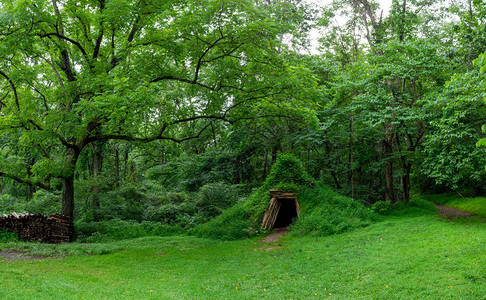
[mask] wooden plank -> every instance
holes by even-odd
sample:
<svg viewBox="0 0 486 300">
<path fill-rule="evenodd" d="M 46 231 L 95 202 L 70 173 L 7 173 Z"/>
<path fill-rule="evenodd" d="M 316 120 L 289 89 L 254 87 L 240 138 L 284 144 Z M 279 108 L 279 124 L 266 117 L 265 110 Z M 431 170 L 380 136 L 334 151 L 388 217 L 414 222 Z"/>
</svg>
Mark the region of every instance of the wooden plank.
<svg viewBox="0 0 486 300">
<path fill-rule="evenodd" d="M 272 229 L 279 211 L 281 204 L 276 198 L 272 198 L 269 203 L 269 207 L 265 213 L 264 216 L 262 223 L 261 228 L 265 228 Z"/>
</svg>

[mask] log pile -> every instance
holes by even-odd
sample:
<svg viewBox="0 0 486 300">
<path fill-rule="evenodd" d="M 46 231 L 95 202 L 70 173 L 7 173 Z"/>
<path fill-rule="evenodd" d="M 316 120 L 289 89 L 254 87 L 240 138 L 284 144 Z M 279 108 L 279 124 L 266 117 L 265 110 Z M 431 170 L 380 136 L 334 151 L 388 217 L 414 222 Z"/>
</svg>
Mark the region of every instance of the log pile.
<svg viewBox="0 0 486 300">
<path fill-rule="evenodd" d="M 74 230 L 71 222 L 69 218 L 59 214 L 52 214 L 47 219 L 50 229 L 50 239 L 49 243 L 53 243 L 70 242 L 73 240 L 73 234 Z"/>
<path fill-rule="evenodd" d="M 58 214 L 54 214 L 48 217 L 41 214 L 19 213 L 13 213 L 6 215 L 0 216 L 0 229 L 2 228 L 10 232 L 16 233 L 21 240 L 30 241 L 36 241 L 50 243 L 70 242 L 73 238 L 73 228 L 72 223 L 68 218 Z"/>
</svg>

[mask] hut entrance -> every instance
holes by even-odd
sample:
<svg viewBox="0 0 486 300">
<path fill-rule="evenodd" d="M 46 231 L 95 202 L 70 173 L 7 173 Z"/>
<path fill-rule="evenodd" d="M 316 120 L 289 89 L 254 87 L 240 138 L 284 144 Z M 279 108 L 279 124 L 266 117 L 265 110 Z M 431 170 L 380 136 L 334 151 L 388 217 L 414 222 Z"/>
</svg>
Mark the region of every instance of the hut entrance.
<svg viewBox="0 0 486 300">
<path fill-rule="evenodd" d="M 275 221 L 274 228 L 280 228 L 289 226 L 292 222 L 297 216 L 297 212 L 296 208 L 295 201 L 289 200 L 280 200 L 281 204 Z"/>
<path fill-rule="evenodd" d="M 270 190 L 270 198 L 271 198 L 268 209 L 265 213 L 261 227 L 269 229 L 286 227 L 292 223 L 294 219 L 298 217 L 300 212 L 299 203 L 297 198 L 295 194 L 289 193 L 284 193 L 279 190 Z"/>
</svg>

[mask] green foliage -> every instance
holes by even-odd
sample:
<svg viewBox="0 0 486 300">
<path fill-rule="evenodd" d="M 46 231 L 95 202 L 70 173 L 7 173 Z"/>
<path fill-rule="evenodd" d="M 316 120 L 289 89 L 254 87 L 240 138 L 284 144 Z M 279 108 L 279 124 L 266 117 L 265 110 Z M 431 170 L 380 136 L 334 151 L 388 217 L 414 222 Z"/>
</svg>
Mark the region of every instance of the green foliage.
<svg viewBox="0 0 486 300">
<path fill-rule="evenodd" d="M 373 203 L 371 207 L 371 210 L 381 215 L 389 215 L 392 209 L 392 204 L 391 202 L 381 201 L 376 201 L 378 202 Z"/>
<path fill-rule="evenodd" d="M 42 190 L 38 190 L 34 195 L 32 199 L 26 202 L 24 207 L 26 211 L 33 213 L 40 213 L 45 215 L 49 215 L 55 213 L 61 212 L 61 196 L 60 192 L 53 192 Z"/>
<path fill-rule="evenodd" d="M 0 196 L 0 214 L 8 214 L 12 212 L 19 212 L 24 210 L 23 207 L 22 202 L 20 199 L 9 194 L 3 194 L 1 195 Z"/>
<path fill-rule="evenodd" d="M 234 205 L 237 200 L 237 196 L 235 188 L 231 185 L 229 185 L 222 183 L 215 183 L 213 184 L 208 184 L 201 187 L 197 194 L 197 199 L 195 203 L 199 215 L 205 218 L 209 218 L 214 217 L 222 213 L 222 211 Z"/>
<path fill-rule="evenodd" d="M 325 236 L 340 233 L 364 226 L 368 226 L 378 219 L 376 214 L 357 200 L 341 195 L 319 182 L 314 188 L 308 188 L 299 193 L 299 201 L 301 209 L 299 218 L 292 227 L 292 233 L 296 235 L 310 235 Z"/>
<path fill-rule="evenodd" d="M 260 227 L 251 227 L 257 225 L 256 223 L 251 221 L 251 212 L 247 205 L 240 204 L 232 207 L 226 210 L 220 215 L 205 224 L 200 225 L 189 231 L 189 233 L 197 236 L 226 240 L 234 240 L 249 237 L 260 233 L 254 229 Z"/>
<path fill-rule="evenodd" d="M 413 195 L 411 200 L 407 202 L 398 202 L 393 205 L 391 210 L 390 215 L 399 216 L 403 216 L 424 215 L 430 215 L 437 214 L 437 210 L 433 203 L 425 200 L 421 197 L 417 195 Z"/>
<path fill-rule="evenodd" d="M 297 193 L 307 186 L 311 186 L 314 184 L 314 180 L 310 176 L 305 169 L 301 161 L 295 156 L 291 154 L 280 154 L 272 167 L 271 171 L 261 189 L 267 191 L 271 189 L 279 189 L 285 192 L 292 192 Z"/>
<path fill-rule="evenodd" d="M 108 221 L 94 222 L 84 222 L 80 221 L 75 224 L 75 228 L 80 242 L 104 242 L 112 240 L 118 240 L 148 236 L 160 236 L 180 234 L 184 231 L 179 227 L 169 225 L 158 222 L 144 222 L 128 221 L 117 219 L 113 219 Z"/>
<path fill-rule="evenodd" d="M 434 180 L 437 185 L 442 185 L 454 190 L 461 192 L 471 189 L 478 195 L 483 191 L 483 183 L 486 178 L 486 171 L 483 166 L 486 165 L 486 150 L 481 147 L 476 147 L 476 143 L 482 136 L 481 132 L 482 118 L 486 112 L 484 83 L 477 71 L 471 71 L 466 73 L 454 75 L 447 83 L 442 94 L 436 96 L 433 102 L 427 104 L 429 111 L 433 112 L 434 116 L 430 123 L 431 127 L 422 151 L 423 159 L 420 168 L 420 173 Z M 427 193 L 430 188 L 426 187 L 423 192 Z"/>
<path fill-rule="evenodd" d="M 10 232 L 2 228 L 0 228 L 0 243 L 4 243 L 18 241 L 18 237 L 17 234 Z"/>
</svg>

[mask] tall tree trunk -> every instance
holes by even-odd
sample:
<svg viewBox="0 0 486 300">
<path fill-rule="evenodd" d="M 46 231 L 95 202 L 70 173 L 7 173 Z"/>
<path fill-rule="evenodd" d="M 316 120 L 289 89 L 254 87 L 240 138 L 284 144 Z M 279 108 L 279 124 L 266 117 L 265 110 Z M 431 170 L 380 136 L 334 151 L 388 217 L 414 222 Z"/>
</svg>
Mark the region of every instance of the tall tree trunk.
<svg viewBox="0 0 486 300">
<path fill-rule="evenodd" d="M 278 146 L 276 145 L 272 147 L 272 155 L 271 162 L 272 166 L 276 161 L 278 152 Z"/>
<path fill-rule="evenodd" d="M 268 161 L 267 156 L 267 152 L 264 152 L 263 170 L 263 174 L 262 181 L 265 181 L 267 175 Z"/>
<path fill-rule="evenodd" d="M 69 175 L 61 178 L 62 182 L 62 214 L 68 217 L 73 221 L 74 217 L 74 179 L 76 163 L 80 153 L 82 147 L 75 149 L 68 149 L 66 153 L 67 159 L 67 167 Z"/>
<path fill-rule="evenodd" d="M 120 174 L 119 163 L 119 154 L 118 145 L 119 144 L 115 143 L 114 148 L 114 154 L 115 180 L 115 187 L 118 187 L 119 185 Z"/>
<path fill-rule="evenodd" d="M 348 161 L 348 181 L 351 187 L 351 198 L 354 198 L 354 177 L 353 156 L 353 146 L 354 126 L 354 122 L 353 115 L 352 117 L 351 115 L 349 127 L 350 126 L 349 148 Z"/>
<path fill-rule="evenodd" d="M 27 187 L 27 198 L 28 200 L 32 199 L 36 191 L 36 186 L 30 183 L 29 183 Z M 28 163 L 26 165 L 27 176 L 30 178 L 33 175 L 31 171 L 31 165 L 35 164 L 33 159 Z"/>
<path fill-rule="evenodd" d="M 333 171 L 331 171 L 331 176 L 332 176 L 335 183 L 337 189 L 340 190 L 341 190 L 342 187 L 341 186 L 335 172 Z"/>
<path fill-rule="evenodd" d="M 409 202 L 410 200 L 410 188 L 411 186 L 410 181 L 411 163 L 404 163 L 403 166 L 403 170 L 404 174 L 402 176 L 402 181 L 404 200 L 405 202 Z"/>
<path fill-rule="evenodd" d="M 104 143 L 99 142 L 95 142 L 90 144 L 89 146 L 92 152 L 92 160 L 91 169 L 92 179 L 93 185 L 91 190 L 92 194 L 92 200 L 91 205 L 93 212 L 93 219 L 95 222 L 99 220 L 97 212 L 100 207 L 100 203 L 99 199 L 100 189 L 99 177 L 101 173 L 102 169 L 103 161 L 102 151 Z"/>
<path fill-rule="evenodd" d="M 62 215 L 66 216 L 73 220 L 74 216 L 74 173 L 66 178 L 62 178 L 63 189 L 62 192 Z"/>
<path fill-rule="evenodd" d="M 241 173 L 240 171 L 241 167 L 241 163 L 239 157 L 236 158 L 235 166 L 235 170 L 233 176 L 233 184 L 240 184 L 241 182 Z"/>
<path fill-rule="evenodd" d="M 385 138 L 383 144 L 383 148 L 382 157 L 386 160 L 384 169 L 385 187 L 385 201 L 395 203 L 394 193 L 393 180 L 393 163 L 392 159 L 393 147 L 393 133 L 386 133 Z"/>
<path fill-rule="evenodd" d="M 124 158 L 124 177 L 127 177 L 128 175 L 129 170 L 128 169 L 129 152 L 128 149 L 125 149 Z"/>
</svg>

